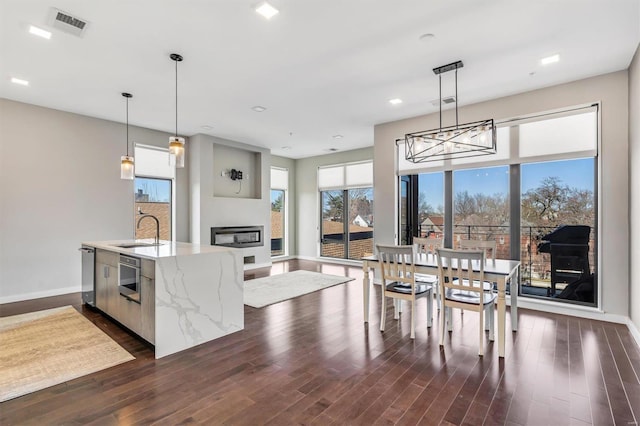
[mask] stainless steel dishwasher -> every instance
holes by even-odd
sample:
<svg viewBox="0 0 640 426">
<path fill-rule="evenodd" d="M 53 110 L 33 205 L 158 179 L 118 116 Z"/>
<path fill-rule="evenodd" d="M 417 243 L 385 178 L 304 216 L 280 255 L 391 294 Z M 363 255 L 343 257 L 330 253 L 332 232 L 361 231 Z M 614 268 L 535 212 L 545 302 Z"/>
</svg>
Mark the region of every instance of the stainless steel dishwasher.
<svg viewBox="0 0 640 426">
<path fill-rule="evenodd" d="M 78 249 L 82 254 L 82 295 L 82 299 L 85 304 L 95 307 L 95 248 L 83 245 Z"/>
</svg>

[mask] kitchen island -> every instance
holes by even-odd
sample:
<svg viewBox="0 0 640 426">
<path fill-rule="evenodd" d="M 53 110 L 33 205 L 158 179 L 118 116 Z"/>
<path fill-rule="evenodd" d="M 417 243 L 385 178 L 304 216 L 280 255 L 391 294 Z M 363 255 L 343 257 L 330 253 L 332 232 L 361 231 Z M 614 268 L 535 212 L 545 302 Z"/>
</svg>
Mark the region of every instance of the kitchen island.
<svg viewBox="0 0 640 426">
<path fill-rule="evenodd" d="M 154 245 L 148 240 L 121 240 L 115 241 L 83 242 L 83 246 L 95 248 L 95 307 L 102 311 L 144 339 L 155 345 L 155 357 L 160 358 L 244 329 L 243 283 L 243 259 L 240 250 L 224 247 L 165 241 L 161 241 L 159 245 Z M 122 263 L 125 257 L 139 262 L 134 269 L 136 291 L 131 284 L 122 285 L 127 265 Z"/>
</svg>

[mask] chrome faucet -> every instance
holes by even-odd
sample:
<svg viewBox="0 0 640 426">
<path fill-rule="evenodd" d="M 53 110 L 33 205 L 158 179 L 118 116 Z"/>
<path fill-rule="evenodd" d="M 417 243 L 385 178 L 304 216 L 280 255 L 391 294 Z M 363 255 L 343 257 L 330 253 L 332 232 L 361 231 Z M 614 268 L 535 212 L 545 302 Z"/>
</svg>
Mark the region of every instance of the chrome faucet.
<svg viewBox="0 0 640 426">
<path fill-rule="evenodd" d="M 142 215 L 138 220 L 137 224 L 136 229 L 140 229 L 140 224 L 142 220 L 148 217 L 154 219 L 156 223 L 156 230 L 155 243 L 159 245 L 159 239 L 160 227 L 158 218 L 153 215 L 149 214 L 143 213 L 139 207 L 138 212 L 141 216 Z"/>
</svg>

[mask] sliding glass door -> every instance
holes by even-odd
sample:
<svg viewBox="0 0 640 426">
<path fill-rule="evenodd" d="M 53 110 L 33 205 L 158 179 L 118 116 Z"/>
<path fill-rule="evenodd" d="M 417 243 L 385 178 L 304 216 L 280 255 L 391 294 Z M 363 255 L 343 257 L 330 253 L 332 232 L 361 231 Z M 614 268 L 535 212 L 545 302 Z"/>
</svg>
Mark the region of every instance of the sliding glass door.
<svg viewBox="0 0 640 426">
<path fill-rule="evenodd" d="M 373 188 L 354 188 L 356 189 L 321 191 L 322 210 L 321 231 L 321 256 L 358 260 L 364 256 L 373 253 Z"/>
</svg>

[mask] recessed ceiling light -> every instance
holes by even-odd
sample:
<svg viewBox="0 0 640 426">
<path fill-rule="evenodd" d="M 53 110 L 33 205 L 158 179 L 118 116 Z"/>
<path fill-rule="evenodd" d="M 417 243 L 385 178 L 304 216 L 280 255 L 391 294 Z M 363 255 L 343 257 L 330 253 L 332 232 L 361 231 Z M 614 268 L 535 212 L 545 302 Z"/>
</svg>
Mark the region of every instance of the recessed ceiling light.
<svg viewBox="0 0 640 426">
<path fill-rule="evenodd" d="M 264 17 L 268 20 L 279 13 L 279 10 L 278 10 L 267 2 L 265 1 L 264 1 L 255 6 L 255 11 Z"/>
<path fill-rule="evenodd" d="M 201 128 L 205 130 L 212 130 L 213 128 L 212 126 L 208 125 L 202 125 Z"/>
<path fill-rule="evenodd" d="M 51 32 L 45 30 L 35 26 L 31 25 L 30 24 L 29 33 L 46 39 L 50 39 L 52 34 Z"/>
<path fill-rule="evenodd" d="M 327 148 L 329 149 L 325 149 L 325 151 L 330 152 L 335 152 L 339 150 L 336 148 Z"/>
<path fill-rule="evenodd" d="M 558 62 L 559 60 L 559 56 L 560 55 L 557 54 L 547 57 L 541 59 L 541 64 L 543 65 L 547 65 Z"/>
<path fill-rule="evenodd" d="M 435 36 L 433 33 L 424 33 L 426 34 L 422 34 L 419 38 L 420 41 L 427 41 L 431 40 L 436 37 Z"/>
<path fill-rule="evenodd" d="M 282 146 L 281 149 L 284 150 L 290 150 L 293 148 L 290 146 Z"/>
<path fill-rule="evenodd" d="M 29 84 L 29 82 L 25 80 L 13 77 L 11 78 L 11 82 L 19 85 L 28 86 Z"/>
<path fill-rule="evenodd" d="M 333 135 L 332 138 L 336 139 L 340 139 L 343 138 L 343 135 L 339 134 L 335 134 L 337 135 Z"/>
<path fill-rule="evenodd" d="M 402 100 L 398 98 L 395 98 L 388 101 L 393 105 L 397 105 L 402 103 L 403 102 Z"/>
<path fill-rule="evenodd" d="M 261 106 L 255 106 L 251 108 L 253 109 L 251 110 L 254 110 L 256 112 L 262 112 L 266 110 L 268 108 Z"/>
</svg>

